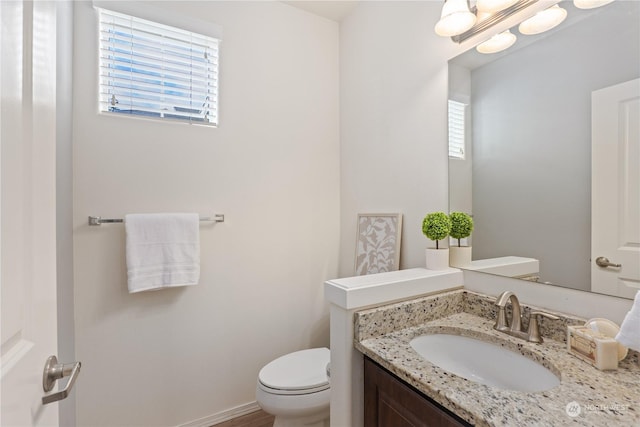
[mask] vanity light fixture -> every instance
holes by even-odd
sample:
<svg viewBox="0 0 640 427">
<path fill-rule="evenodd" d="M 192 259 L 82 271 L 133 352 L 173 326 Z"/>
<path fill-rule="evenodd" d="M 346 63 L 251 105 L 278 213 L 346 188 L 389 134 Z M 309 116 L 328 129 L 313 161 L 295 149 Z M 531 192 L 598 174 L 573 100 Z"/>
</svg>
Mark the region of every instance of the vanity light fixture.
<svg viewBox="0 0 640 427">
<path fill-rule="evenodd" d="M 510 18 L 517 13 L 537 3 L 542 0 L 445 0 L 441 14 L 441 18 L 435 26 L 435 33 L 441 36 L 450 37 L 455 43 L 461 43 Z M 533 16 L 520 23 L 518 29 L 521 34 L 528 35 L 538 34 L 551 29 L 563 22 L 567 16 L 567 11 L 557 4 L 540 11 Z M 491 38 L 477 47 L 478 51 L 498 49 L 492 52 L 497 52 L 507 48 L 515 42 L 516 36 L 508 31 L 506 31 Z M 582 9 L 600 7 L 612 2 L 614 0 L 574 0 L 575 7 Z M 498 39 L 505 46 L 500 49 Z"/>
<path fill-rule="evenodd" d="M 452 36 L 461 34 L 472 28 L 476 21 L 476 15 L 470 11 L 467 0 L 446 0 L 441 13 L 441 18 L 435 26 L 435 33 L 441 36 Z"/>
<path fill-rule="evenodd" d="M 549 8 L 541 11 L 532 17 L 520 23 L 518 29 L 520 33 L 527 35 L 532 35 L 541 33 L 551 29 L 563 22 L 567 15 L 567 11 L 557 4 Z"/>
<path fill-rule="evenodd" d="M 508 48 L 513 45 L 516 41 L 516 36 L 508 30 L 497 34 L 492 37 L 484 42 L 476 46 L 476 50 L 481 53 L 486 54 L 496 53 L 504 50 Z"/>
<path fill-rule="evenodd" d="M 469 7 L 469 0 L 445 0 L 440 19 L 435 27 L 436 34 L 443 36 L 450 36 L 454 42 L 460 43 L 500 23 L 509 18 L 514 14 L 538 2 L 540 0 L 476 0 L 472 0 L 473 7 Z"/>
<path fill-rule="evenodd" d="M 580 9 L 591 9 L 603 6 L 612 2 L 614 0 L 574 0 L 574 6 Z"/>
</svg>

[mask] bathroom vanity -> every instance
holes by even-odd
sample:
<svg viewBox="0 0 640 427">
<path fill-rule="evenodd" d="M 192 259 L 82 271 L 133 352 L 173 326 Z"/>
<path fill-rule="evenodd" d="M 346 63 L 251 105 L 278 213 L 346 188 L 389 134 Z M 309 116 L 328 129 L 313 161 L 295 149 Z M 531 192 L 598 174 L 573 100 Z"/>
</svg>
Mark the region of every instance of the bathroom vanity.
<svg viewBox="0 0 640 427">
<path fill-rule="evenodd" d="M 364 425 L 373 427 L 394 426 L 422 426 L 457 427 L 470 425 L 459 418 L 434 401 L 408 385 L 367 357 L 364 364 Z"/>
<path fill-rule="evenodd" d="M 539 331 L 545 342 L 537 344 L 494 330 L 497 313 L 494 297 L 464 290 L 456 290 L 361 311 L 355 313 L 354 334 L 355 347 L 365 356 L 365 426 L 388 426 L 465 425 L 488 426 L 512 425 L 525 426 L 561 426 L 640 425 L 640 369 L 637 352 L 631 351 L 615 371 L 601 371 L 569 354 L 566 349 L 566 326 L 584 324 L 585 319 L 556 312 L 557 320 L 542 319 Z M 459 335 L 517 353 L 534 362 L 557 378 L 555 382 L 525 391 L 535 379 L 524 369 L 506 377 L 514 379 L 513 384 L 488 385 L 477 379 L 466 379 L 432 363 L 416 351 L 414 338 L 435 334 Z M 497 373 L 508 368 L 508 364 L 491 359 L 488 364 Z M 523 323 L 528 324 L 530 313 L 540 309 L 522 304 Z M 472 351 L 469 359 L 487 362 L 481 353 Z"/>
</svg>

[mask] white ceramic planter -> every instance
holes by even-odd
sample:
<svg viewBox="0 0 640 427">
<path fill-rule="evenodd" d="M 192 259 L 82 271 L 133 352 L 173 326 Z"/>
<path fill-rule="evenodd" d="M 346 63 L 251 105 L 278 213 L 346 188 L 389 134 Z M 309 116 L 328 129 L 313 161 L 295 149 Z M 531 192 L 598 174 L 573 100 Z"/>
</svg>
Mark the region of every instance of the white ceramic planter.
<svg viewBox="0 0 640 427">
<path fill-rule="evenodd" d="M 463 267 L 467 266 L 471 264 L 472 256 L 472 246 L 460 246 L 462 247 L 454 246 L 450 246 L 449 251 L 450 251 L 449 255 L 450 257 L 449 262 L 450 266 L 455 267 Z"/>
<path fill-rule="evenodd" d="M 426 248 L 426 268 L 430 270 L 444 270 L 449 268 L 449 248 L 443 248 L 439 249 L 431 248 Z"/>
</svg>

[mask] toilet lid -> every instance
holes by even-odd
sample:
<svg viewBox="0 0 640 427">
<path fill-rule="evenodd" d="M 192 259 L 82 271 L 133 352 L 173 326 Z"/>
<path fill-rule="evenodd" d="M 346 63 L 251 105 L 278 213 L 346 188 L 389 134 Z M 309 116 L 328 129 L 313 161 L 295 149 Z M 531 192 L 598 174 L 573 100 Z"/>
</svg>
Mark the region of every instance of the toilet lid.
<svg viewBox="0 0 640 427">
<path fill-rule="evenodd" d="M 291 353 L 280 357 L 271 362 L 261 369 L 259 373 L 259 381 L 265 386 L 273 389 L 286 390 L 298 390 L 321 389 L 328 387 L 329 381 L 326 368 L 330 358 L 330 351 L 326 348 L 315 348 Z"/>
</svg>

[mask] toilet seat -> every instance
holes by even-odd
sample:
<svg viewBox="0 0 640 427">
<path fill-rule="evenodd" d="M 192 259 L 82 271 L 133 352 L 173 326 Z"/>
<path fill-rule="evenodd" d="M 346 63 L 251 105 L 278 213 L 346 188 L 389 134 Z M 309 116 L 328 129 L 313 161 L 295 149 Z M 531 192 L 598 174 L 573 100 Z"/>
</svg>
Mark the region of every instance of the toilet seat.
<svg viewBox="0 0 640 427">
<path fill-rule="evenodd" d="M 329 379 L 327 375 L 327 365 L 330 359 L 330 351 L 326 348 L 315 348 L 291 353 L 280 357 L 271 362 L 261 369 L 258 376 L 258 387 L 268 393 L 280 395 L 301 395 L 321 392 L 330 388 Z"/>
<path fill-rule="evenodd" d="M 265 385 L 258 381 L 259 388 L 267 393 L 278 395 L 301 395 L 317 393 L 329 389 L 330 387 L 328 384 L 322 387 L 311 388 L 307 389 L 297 389 L 293 390 L 272 388 Z"/>
</svg>

